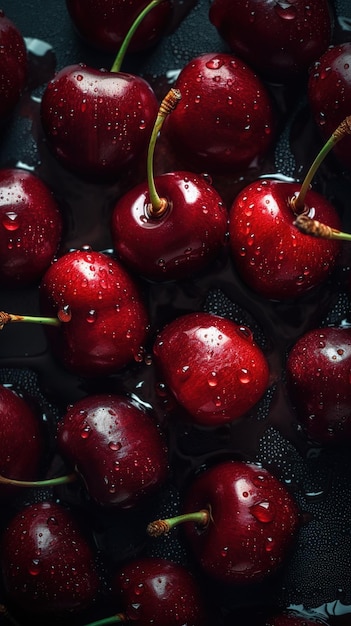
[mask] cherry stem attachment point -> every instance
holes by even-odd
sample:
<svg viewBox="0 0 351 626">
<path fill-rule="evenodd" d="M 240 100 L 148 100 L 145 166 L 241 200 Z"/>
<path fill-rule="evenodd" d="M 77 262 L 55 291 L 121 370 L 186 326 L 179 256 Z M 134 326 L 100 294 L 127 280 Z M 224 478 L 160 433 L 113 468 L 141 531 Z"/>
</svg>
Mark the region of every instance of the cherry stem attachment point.
<svg viewBox="0 0 351 626">
<path fill-rule="evenodd" d="M 6 477 L 0 475 L 0 485 L 8 485 L 20 487 L 51 487 L 59 485 L 71 483 L 77 480 L 77 474 L 73 473 L 54 478 L 35 481 L 18 480 Z"/>
<path fill-rule="evenodd" d="M 58 318 L 48 317 L 33 316 L 13 314 L 2 311 L 0 311 L 0 330 L 2 330 L 6 324 L 13 322 L 24 322 L 40 324 L 58 326 L 62 323 L 60 321 Z"/>
<path fill-rule="evenodd" d="M 313 178 L 320 165 L 327 155 L 334 147 L 337 143 L 347 135 L 351 135 L 351 116 L 347 116 L 341 123 L 332 134 L 320 151 L 313 162 L 306 175 L 301 187 L 300 192 L 290 199 L 290 203 L 296 215 L 302 214 L 306 212 L 305 203 L 305 199 Z"/>
<path fill-rule="evenodd" d="M 132 24 L 125 37 L 119 50 L 117 55 L 111 68 L 111 72 L 119 72 L 121 68 L 123 61 L 132 38 L 137 29 L 142 22 L 146 15 L 155 7 L 165 0 L 152 0 L 139 14 Z"/>
<path fill-rule="evenodd" d="M 167 534 L 174 528 L 180 524 L 187 522 L 192 522 L 201 527 L 206 527 L 212 519 L 210 509 L 203 509 L 196 512 L 184 514 L 166 519 L 156 520 L 148 524 L 147 529 L 147 534 L 152 537 L 158 537 L 162 535 Z"/>
<path fill-rule="evenodd" d="M 160 105 L 151 136 L 148 148 L 147 161 L 147 174 L 150 202 L 146 208 L 148 217 L 153 218 L 160 218 L 167 211 L 169 204 L 168 200 L 159 196 L 155 187 L 154 176 L 153 162 L 155 146 L 159 133 L 166 118 L 176 107 L 181 98 L 181 94 L 179 90 L 174 88 L 171 88 L 162 101 Z"/>
</svg>

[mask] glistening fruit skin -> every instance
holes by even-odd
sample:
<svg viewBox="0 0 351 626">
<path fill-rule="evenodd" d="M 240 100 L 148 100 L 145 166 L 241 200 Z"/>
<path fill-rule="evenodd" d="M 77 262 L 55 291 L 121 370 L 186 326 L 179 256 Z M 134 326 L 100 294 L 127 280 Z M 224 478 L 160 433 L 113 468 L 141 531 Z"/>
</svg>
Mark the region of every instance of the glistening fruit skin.
<svg viewBox="0 0 351 626">
<path fill-rule="evenodd" d="M 242 60 L 231 54 L 213 52 L 199 55 L 183 67 L 174 85 L 182 93 L 182 98 L 177 107 L 165 122 L 165 129 L 173 147 L 181 162 L 187 164 L 191 170 L 223 174 L 241 170 L 260 160 L 272 144 L 274 133 L 273 109 L 270 95 L 261 81 Z"/>
<path fill-rule="evenodd" d="M 0 384 L 0 420 L 1 442 L 0 474 L 5 477 L 20 480 L 34 480 L 38 477 L 38 473 L 44 449 L 44 439 L 38 416 L 26 400 L 13 389 Z M 11 496 L 18 491 L 18 487 L 7 485 L 0 485 L 0 498 Z"/>
<path fill-rule="evenodd" d="M 310 70 L 308 85 L 308 99 L 314 119 L 322 138 L 326 139 L 350 112 L 351 84 L 351 42 L 346 42 L 340 45 L 330 47 L 316 62 Z M 341 164 L 351 170 L 351 137 L 346 137 L 335 146 L 333 152 Z"/>
<path fill-rule="evenodd" d="M 123 0 L 66 0 L 66 5 L 73 23 L 78 32 L 88 43 L 101 50 L 107 52 L 117 53 L 130 27 L 141 11 L 146 7 L 150 0 L 138 0 L 128 4 Z M 164 33 L 170 21 L 172 14 L 172 3 L 166 0 L 159 5 L 153 8 L 152 12 L 145 17 L 132 38 L 128 48 L 129 52 L 139 52 L 146 49 L 155 44 Z"/>
<path fill-rule="evenodd" d="M 81 376 L 100 376 L 115 373 L 134 360 L 142 360 L 144 343 L 146 339 L 148 327 L 148 314 L 137 285 L 121 264 L 106 254 L 86 248 L 69 252 L 62 256 L 49 267 L 40 284 L 40 294 L 42 311 L 47 315 L 58 317 L 62 322 L 59 328 L 48 328 L 50 346 L 67 369 Z"/>
<path fill-rule="evenodd" d="M 165 441 L 152 417 L 126 397 L 107 394 L 89 396 L 71 405 L 59 423 L 57 436 L 58 448 L 62 454 L 82 477 L 90 497 L 98 504 L 104 506 L 117 506 L 125 509 L 134 507 L 157 490 L 165 481 L 168 474 L 168 456 Z"/>
<path fill-rule="evenodd" d="M 263 297 L 276 300 L 292 299 L 301 295 L 310 289 L 320 284 L 329 276 L 335 265 L 340 248 L 339 241 L 324 240 L 307 236 L 299 231 L 293 223 L 296 216 L 289 202 L 290 198 L 299 193 L 301 186 L 297 183 L 271 179 L 260 179 L 244 187 L 236 197 L 229 212 L 229 245 L 235 266 L 244 282 L 252 289 Z M 337 229 L 340 228 L 340 219 L 334 207 L 319 193 L 311 190 L 307 193 L 305 205 L 308 209 L 308 216 Z"/>
<path fill-rule="evenodd" d="M 4 12 L 0 9 L 0 46 L 1 50 L 0 61 L 0 126 L 5 121 L 12 112 L 20 97 L 25 85 L 27 76 L 27 53 L 25 43 L 22 35 L 14 23 L 5 16 Z"/>
<path fill-rule="evenodd" d="M 36 176 L 31 172 L 17 168 L 0 169 L 0 284 L 8 286 L 23 286 L 39 281 L 53 259 L 58 249 L 61 238 L 63 225 L 59 208 L 50 189 Z"/>
<path fill-rule="evenodd" d="M 154 344 L 153 351 L 156 363 L 160 371 L 160 376 L 179 403 L 188 412 L 190 421 L 206 426 L 216 426 L 242 417 L 257 403 L 267 389 L 269 378 L 269 370 L 267 361 L 261 349 L 255 344 L 251 331 L 246 327 L 241 326 L 228 319 L 208 313 L 188 313 L 175 319 L 160 331 Z"/>
<path fill-rule="evenodd" d="M 189 571 L 180 565 L 164 559 L 154 558 L 142 558 L 126 564 L 113 580 L 112 589 L 121 599 L 122 606 L 126 607 L 123 613 L 131 623 L 142 626 L 178 626 L 183 623 L 189 626 L 205 626 L 209 624 L 206 617 L 205 606 L 199 586 L 195 579 Z"/>
<path fill-rule="evenodd" d="M 230 0 L 214 0 L 209 9 L 209 18 L 232 51 L 267 79 L 277 82 L 285 82 L 306 74 L 311 64 L 320 57 L 331 43 L 333 24 L 331 8 L 327 0 L 313 0 L 307 3 L 303 0 L 294 0 L 290 2 L 268 2 L 264 0 L 239 0 L 234 3 Z"/>
<path fill-rule="evenodd" d="M 16 513 L 3 533 L 1 545 L 1 570 L 7 598 L 19 608 L 31 615 L 44 613 L 52 616 L 66 612 L 78 611 L 90 605 L 98 592 L 99 584 L 94 553 L 80 525 L 70 511 L 62 505 L 52 501 L 45 501 L 40 503 L 27 505 Z"/>
<path fill-rule="evenodd" d="M 295 409 L 298 421 L 302 424 L 308 436 L 312 441 L 325 445 L 349 445 L 351 438 L 351 329 L 343 327 L 314 328 L 301 336 L 293 346 L 289 353 L 286 364 L 287 386 L 291 402 Z"/>
<path fill-rule="evenodd" d="M 184 531 L 189 546 L 198 562 L 206 573 L 217 580 L 231 584 L 244 584 L 258 582 L 269 576 L 279 568 L 288 556 L 300 524 L 298 508 L 291 494 L 279 480 L 260 465 L 238 461 L 223 461 L 197 475 L 193 480 L 186 494 L 183 508 L 186 513 L 208 508 L 212 518 L 205 528 L 200 528 L 191 522 L 184 524 Z"/>
<path fill-rule="evenodd" d="M 63 166 L 84 178 L 99 180 L 115 180 L 121 170 L 133 164 L 144 154 L 158 109 L 158 102 L 150 85 L 142 78 L 128 73 L 99 70 L 80 64 L 63 67 L 47 85 L 41 103 L 41 120 L 47 143 L 54 155 Z"/>
<path fill-rule="evenodd" d="M 150 200 L 147 184 L 142 183 L 119 199 L 113 210 L 111 226 L 112 237 L 114 248 L 121 260 L 138 274 L 155 281 L 172 280 L 183 278 L 203 268 L 214 259 L 224 245 L 227 231 L 228 213 L 218 193 L 201 175 L 181 171 L 164 174 L 155 178 L 155 185 L 161 197 L 168 201 L 167 211 L 161 217 L 150 217 L 146 208 Z"/>
</svg>

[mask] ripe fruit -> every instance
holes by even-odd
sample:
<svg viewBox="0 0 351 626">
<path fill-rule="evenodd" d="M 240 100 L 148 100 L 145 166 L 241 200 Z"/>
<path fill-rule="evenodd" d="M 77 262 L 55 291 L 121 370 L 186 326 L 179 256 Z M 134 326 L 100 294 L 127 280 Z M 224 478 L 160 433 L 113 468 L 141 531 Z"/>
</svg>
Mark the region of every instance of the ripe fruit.
<svg viewBox="0 0 351 626">
<path fill-rule="evenodd" d="M 183 67 L 174 85 L 182 93 L 182 99 L 177 108 L 167 120 L 165 127 L 173 148 L 182 163 L 197 171 L 226 174 L 246 168 L 258 162 L 267 152 L 273 141 L 274 132 L 273 111 L 270 96 L 260 79 L 238 58 L 230 54 L 213 52 L 203 54 L 195 58 Z"/>
<path fill-rule="evenodd" d="M 285 82 L 305 74 L 311 65 L 327 48 L 331 42 L 333 25 L 331 8 L 327 0 L 313 0 L 307 3 L 303 0 L 294 0 L 286 2 L 268 2 L 264 0 L 240 0 L 234 3 L 229 0 L 214 0 L 209 9 L 209 18 L 229 46 L 232 52 L 236 54 L 263 76 L 274 82 Z"/>
<path fill-rule="evenodd" d="M 12 388 L 0 384 L 0 419 L 1 439 L 0 476 L 17 480 L 33 480 L 37 477 L 44 449 L 43 435 L 38 416 L 28 402 Z M 0 496 L 7 498 L 15 493 L 15 487 L 4 485 L 0 478 Z"/>
<path fill-rule="evenodd" d="M 312 329 L 299 338 L 290 351 L 286 363 L 286 373 L 288 390 L 291 402 L 295 408 L 298 421 L 302 424 L 308 436 L 312 441 L 324 444 L 346 444 L 350 441 L 351 433 L 351 330 L 346 327 L 328 327 Z"/>
<path fill-rule="evenodd" d="M 142 9 L 149 3 L 145 0 L 141 0 L 131 3 L 127 3 L 123 0 L 67 0 L 66 5 L 73 23 L 78 32 L 88 43 L 101 50 L 108 52 L 116 53 L 122 44 L 128 30 Z M 166 0 L 153 8 L 152 12 L 147 15 L 132 38 L 128 48 L 130 52 L 142 51 L 155 44 L 164 33 L 169 24 L 172 13 L 172 2 Z"/>
<path fill-rule="evenodd" d="M 1 125 L 5 122 L 8 116 L 12 113 L 14 108 L 17 103 L 24 88 L 27 76 L 27 54 L 24 40 L 22 35 L 14 23 L 5 16 L 4 12 L 0 9 L 0 46 L 1 50 L 0 61 L 0 121 Z"/>
<path fill-rule="evenodd" d="M 156 339 L 153 350 L 156 364 L 159 368 L 161 378 L 180 404 L 185 408 L 193 422 L 208 426 L 216 426 L 242 417 L 255 405 L 267 389 L 269 378 L 269 369 L 265 356 L 255 343 L 250 329 L 225 318 L 208 313 L 199 312 L 186 314 L 174 319 L 161 330 Z"/>
<path fill-rule="evenodd" d="M 316 62 L 310 71 L 308 85 L 308 99 L 311 111 L 322 138 L 326 139 L 343 119 L 350 114 L 351 82 L 351 42 L 346 42 L 339 45 L 331 46 Z M 351 138 L 346 136 L 343 141 L 336 145 L 334 151 L 335 155 L 341 164 L 351 170 Z"/>
<path fill-rule="evenodd" d="M 207 183 L 203 176 L 184 171 L 172 172 L 160 175 L 154 179 L 152 162 L 155 142 L 166 117 L 174 109 L 181 99 L 181 94 L 172 88 L 161 104 L 151 138 L 147 163 L 148 183 L 143 183 L 132 189 L 119 199 L 113 210 L 111 226 L 112 237 L 114 248 L 122 261 L 135 272 L 151 280 L 173 280 L 184 277 L 201 269 L 214 259 L 225 243 L 228 217 L 227 210 L 216 190 Z"/>
<path fill-rule="evenodd" d="M 45 501 L 37 504 L 31 504 L 18 511 L 10 521 L 2 536 L 1 547 L 1 568 L 6 595 L 12 604 L 31 615 L 43 613 L 54 615 L 59 613 L 77 611 L 91 604 L 99 589 L 99 582 L 94 553 L 82 528 L 70 511 L 57 502 Z"/>
<path fill-rule="evenodd" d="M 168 458 L 166 445 L 153 418 L 133 402 L 122 396 L 106 394 L 97 394 L 88 396 L 70 406 L 58 425 L 57 441 L 59 450 L 82 478 L 90 496 L 96 503 L 105 506 L 118 506 L 125 509 L 135 506 L 152 494 L 165 482 L 168 472 Z"/>
<path fill-rule="evenodd" d="M 52 261 L 60 243 L 62 231 L 62 218 L 57 204 L 51 192 L 39 178 L 30 172 L 16 168 L 0 169 L 0 283 L 4 285 L 13 286 L 27 285 L 40 279 Z"/>
<path fill-rule="evenodd" d="M 217 580 L 231 584 L 239 584 L 257 582 L 272 574 L 281 566 L 288 555 L 299 527 L 299 511 L 292 496 L 281 482 L 260 465 L 238 461 L 223 461 L 200 473 L 193 480 L 185 496 L 183 514 L 175 518 L 153 522 L 148 527 L 149 534 L 153 536 L 169 532 L 174 526 L 182 523 L 187 541 L 196 559 L 206 573 Z"/>
</svg>

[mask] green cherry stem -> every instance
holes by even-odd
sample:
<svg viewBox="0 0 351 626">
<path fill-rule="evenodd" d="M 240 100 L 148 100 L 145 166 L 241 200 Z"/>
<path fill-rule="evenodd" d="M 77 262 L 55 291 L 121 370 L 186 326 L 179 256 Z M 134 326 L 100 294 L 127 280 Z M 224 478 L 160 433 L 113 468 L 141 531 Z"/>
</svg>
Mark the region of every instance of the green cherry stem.
<svg viewBox="0 0 351 626">
<path fill-rule="evenodd" d="M 181 98 L 180 90 L 173 88 L 171 88 L 162 101 L 160 105 L 148 146 L 147 163 L 147 176 L 150 200 L 150 202 L 147 207 L 147 213 L 150 218 L 159 218 L 165 214 L 169 205 L 169 201 L 165 198 L 161 198 L 157 192 L 154 179 L 154 166 L 153 168 L 155 146 L 159 133 L 166 118 L 176 107 Z"/>
<path fill-rule="evenodd" d="M 147 534 L 152 537 L 158 537 L 162 535 L 167 534 L 174 528 L 179 525 L 186 522 L 191 522 L 202 528 L 206 527 L 212 519 L 210 509 L 203 509 L 198 511 L 177 516 L 172 517 L 172 518 L 156 520 L 148 524 L 147 529 Z"/>
<path fill-rule="evenodd" d="M 337 143 L 347 135 L 351 134 L 351 116 L 347 116 L 341 123 L 332 134 L 320 151 L 311 165 L 301 186 L 300 192 L 292 198 L 290 200 L 291 205 L 296 215 L 303 214 L 305 211 L 305 199 L 313 178 L 320 165 L 327 155 L 334 147 Z"/>
<path fill-rule="evenodd" d="M 73 473 L 54 478 L 35 481 L 30 481 L 13 479 L 0 475 L 0 485 L 8 485 L 20 487 L 51 487 L 59 485 L 71 483 L 77 480 L 77 474 Z"/>
<path fill-rule="evenodd" d="M 135 32 L 143 20 L 146 15 L 155 7 L 165 0 L 152 0 L 139 14 L 131 26 L 126 35 L 119 50 L 117 55 L 111 68 L 111 72 L 119 72 L 121 68 L 123 61 L 131 40 Z"/>
<path fill-rule="evenodd" d="M 128 618 L 122 614 L 116 614 L 116 615 L 104 618 L 101 619 L 90 623 L 85 625 L 86 626 L 105 626 L 109 624 L 122 623 L 128 622 Z"/>
<path fill-rule="evenodd" d="M 24 322 L 40 324 L 58 326 L 61 324 L 60 319 L 52 317 L 47 317 L 33 316 L 13 314 L 2 311 L 0 311 L 0 330 L 2 330 L 6 324 L 14 322 Z"/>
<path fill-rule="evenodd" d="M 294 224 L 302 233 L 313 236 L 318 238 L 329 239 L 341 240 L 346 241 L 351 241 L 351 234 L 338 230 L 316 220 L 310 218 L 306 215 L 302 214 L 296 217 Z"/>
</svg>

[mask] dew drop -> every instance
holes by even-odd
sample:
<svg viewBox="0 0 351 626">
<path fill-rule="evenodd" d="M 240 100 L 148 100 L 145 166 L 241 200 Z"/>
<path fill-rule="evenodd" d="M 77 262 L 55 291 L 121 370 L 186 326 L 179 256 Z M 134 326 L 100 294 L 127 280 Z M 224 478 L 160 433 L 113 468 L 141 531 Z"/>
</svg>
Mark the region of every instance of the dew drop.
<svg viewBox="0 0 351 626">
<path fill-rule="evenodd" d="M 40 572 L 41 571 L 39 559 L 33 559 L 28 569 L 30 575 L 33 576 L 37 576 Z"/>
<path fill-rule="evenodd" d="M 88 313 L 86 317 L 86 321 L 90 324 L 94 323 L 96 320 L 96 315 L 97 315 L 95 310 L 93 309 L 91 309 Z"/>
<path fill-rule="evenodd" d="M 113 451 L 118 451 L 120 450 L 122 446 L 121 442 L 114 442 L 110 441 L 108 445 L 109 448 Z"/>
<path fill-rule="evenodd" d="M 297 15 L 297 11 L 296 7 L 290 5 L 290 3 L 285 1 L 280 1 L 282 2 L 277 2 L 277 3 L 274 7 L 274 8 L 276 12 L 279 17 L 285 20 L 293 20 L 295 19 Z"/>
<path fill-rule="evenodd" d="M 268 501 L 263 501 L 250 507 L 250 511 L 257 521 L 264 523 L 270 523 L 274 520 L 276 513 L 274 504 Z"/>
<path fill-rule="evenodd" d="M 216 387 L 218 383 L 217 377 L 217 373 L 214 371 L 212 371 L 209 375 L 207 381 L 209 386 L 212 387 Z"/>
<path fill-rule="evenodd" d="M 251 375 L 249 371 L 245 368 L 242 368 L 239 374 L 239 381 L 243 384 L 248 384 L 251 380 Z"/>
<path fill-rule="evenodd" d="M 206 63 L 206 67 L 209 69 L 218 70 L 224 63 L 225 62 L 221 59 L 217 57 L 214 57 Z"/>
<path fill-rule="evenodd" d="M 18 216 L 15 212 L 11 211 L 8 212 L 3 215 L 2 223 L 3 225 L 6 230 L 11 232 L 16 231 L 19 227 L 20 225 Z"/>
<path fill-rule="evenodd" d="M 58 318 L 61 322 L 68 322 L 71 320 L 72 316 L 71 309 L 69 305 L 64 305 L 58 312 L 57 314 Z"/>
</svg>

